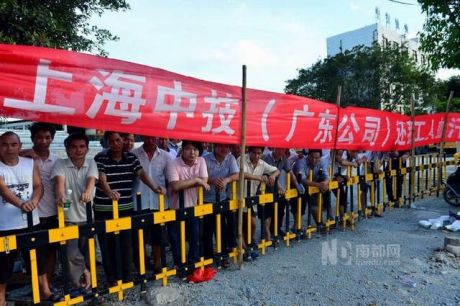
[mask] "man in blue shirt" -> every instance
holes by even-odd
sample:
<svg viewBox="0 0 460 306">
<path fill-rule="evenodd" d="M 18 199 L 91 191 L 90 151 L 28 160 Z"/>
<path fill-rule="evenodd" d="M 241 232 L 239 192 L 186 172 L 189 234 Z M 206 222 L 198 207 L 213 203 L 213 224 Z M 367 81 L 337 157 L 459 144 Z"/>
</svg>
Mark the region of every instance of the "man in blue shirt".
<svg viewBox="0 0 460 306">
<path fill-rule="evenodd" d="M 307 200 L 312 209 L 310 209 L 316 222 L 321 222 L 321 220 L 316 220 L 319 195 L 321 192 L 323 201 L 322 204 L 322 209 L 327 211 L 327 219 L 333 219 L 334 217 L 332 212 L 329 185 L 330 179 L 328 173 L 328 165 L 321 161 L 321 157 L 322 153 L 321 150 L 315 149 L 308 150 L 307 158 L 299 159 L 294 166 L 294 171 L 296 174 L 300 173 L 302 178 L 302 182 L 307 190 L 309 186 L 318 188 L 320 192 L 312 195 L 307 195 Z M 309 177 L 310 171 L 312 171 L 312 178 Z M 305 207 L 302 207 L 302 214 L 304 213 Z M 295 213 L 294 208 L 292 213 Z"/>
<path fill-rule="evenodd" d="M 204 202 L 215 204 L 224 201 L 228 199 L 227 192 L 227 188 L 231 188 L 231 183 L 237 180 L 239 171 L 235 157 L 229 153 L 229 145 L 225 144 L 215 144 L 213 153 L 207 154 L 204 158 L 206 162 L 209 177 L 207 183 L 211 186 L 210 190 L 205 190 L 204 195 Z M 224 253 L 229 251 L 236 246 L 236 239 L 234 232 L 235 221 L 233 212 L 228 211 L 222 214 L 221 230 L 222 240 L 222 249 Z M 213 258 L 213 235 L 215 232 L 215 215 L 205 216 L 204 225 L 204 235 L 203 239 L 204 247 L 204 254 L 205 258 Z M 224 267 L 229 264 L 226 260 L 221 263 Z"/>
</svg>

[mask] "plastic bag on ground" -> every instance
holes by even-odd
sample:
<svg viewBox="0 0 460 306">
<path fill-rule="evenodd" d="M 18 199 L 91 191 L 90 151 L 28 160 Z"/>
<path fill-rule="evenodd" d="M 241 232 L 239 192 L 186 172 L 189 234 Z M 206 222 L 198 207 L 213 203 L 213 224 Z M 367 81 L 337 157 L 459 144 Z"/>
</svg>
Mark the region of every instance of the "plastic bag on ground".
<svg viewBox="0 0 460 306">
<path fill-rule="evenodd" d="M 450 225 L 447 225 L 446 228 L 447 229 L 450 231 L 454 231 L 455 232 L 460 230 L 460 220 L 458 220 L 454 222 Z"/>
<path fill-rule="evenodd" d="M 429 228 L 431 227 L 431 223 L 429 221 L 425 220 L 421 220 L 417 223 L 421 226 L 425 228 Z"/>
<path fill-rule="evenodd" d="M 433 219 L 429 219 L 428 221 L 432 224 L 437 223 L 443 224 L 445 220 L 446 221 L 447 221 L 451 218 L 450 217 L 449 215 L 444 215 L 442 216 L 441 216 L 437 218 Z"/>
<path fill-rule="evenodd" d="M 212 280 L 217 272 L 214 268 L 208 267 L 203 268 L 205 269 L 196 268 L 191 274 L 187 276 L 187 281 L 190 282 L 197 283 L 204 282 Z"/>
</svg>

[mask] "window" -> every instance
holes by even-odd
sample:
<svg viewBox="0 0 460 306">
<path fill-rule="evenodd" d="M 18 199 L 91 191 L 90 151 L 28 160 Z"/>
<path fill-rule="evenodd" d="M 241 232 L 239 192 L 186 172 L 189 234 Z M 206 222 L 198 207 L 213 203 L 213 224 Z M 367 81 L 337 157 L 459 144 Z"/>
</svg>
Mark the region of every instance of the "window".
<svg viewBox="0 0 460 306">
<path fill-rule="evenodd" d="M 382 34 L 382 44 L 383 48 L 389 47 L 389 43 L 388 39 L 384 36 Z"/>
</svg>

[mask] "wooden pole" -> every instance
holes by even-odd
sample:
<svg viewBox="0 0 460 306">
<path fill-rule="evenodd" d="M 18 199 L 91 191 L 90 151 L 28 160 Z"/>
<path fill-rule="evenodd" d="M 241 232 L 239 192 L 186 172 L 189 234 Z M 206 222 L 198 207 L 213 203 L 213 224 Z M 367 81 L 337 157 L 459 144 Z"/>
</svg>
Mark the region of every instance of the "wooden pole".
<svg viewBox="0 0 460 306">
<path fill-rule="evenodd" d="M 410 165 L 411 168 L 410 173 L 410 179 L 411 185 L 410 183 L 409 200 L 409 207 L 410 209 L 412 203 L 414 194 L 415 178 L 415 99 L 413 95 L 411 97 L 411 123 L 412 121 L 411 128 L 411 144 Z"/>
<path fill-rule="evenodd" d="M 246 65 L 242 65 L 242 103 L 241 107 L 242 111 L 241 124 L 241 135 L 240 148 L 241 152 L 240 157 L 239 189 L 238 200 L 238 264 L 240 269 L 242 268 L 243 258 L 243 208 L 245 204 L 244 199 L 244 170 L 246 143 Z"/>
<path fill-rule="evenodd" d="M 436 193 L 437 197 L 439 196 L 441 187 L 442 173 L 442 164 L 444 153 L 446 132 L 448 124 L 448 117 L 450 106 L 451 101 L 453 97 L 454 91 L 451 91 L 449 97 L 447 101 L 445 114 L 440 145 L 440 149 L 438 161 L 438 167 Z"/>
<path fill-rule="evenodd" d="M 333 147 L 333 151 L 331 155 L 331 172 L 333 172 L 333 169 L 335 164 L 336 156 L 336 148 L 338 136 L 338 127 L 340 123 L 339 121 L 340 119 L 340 114 L 341 94 L 342 88 L 339 84 L 338 89 L 336 101 L 337 111 L 336 127 L 335 130 L 334 144 Z M 333 174 L 335 173 L 331 173 L 331 176 L 335 175 Z"/>
</svg>

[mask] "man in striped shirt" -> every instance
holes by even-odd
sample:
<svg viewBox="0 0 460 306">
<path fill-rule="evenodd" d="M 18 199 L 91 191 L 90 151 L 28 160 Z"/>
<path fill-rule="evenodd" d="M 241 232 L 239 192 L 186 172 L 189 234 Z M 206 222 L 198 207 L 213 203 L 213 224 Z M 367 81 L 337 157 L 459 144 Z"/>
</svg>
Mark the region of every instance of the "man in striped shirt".
<svg viewBox="0 0 460 306">
<path fill-rule="evenodd" d="M 107 131 L 104 135 L 105 140 L 108 145 L 108 150 L 99 153 L 95 157 L 99 173 L 99 180 L 96 186 L 96 194 L 94 200 L 95 221 L 102 221 L 113 218 L 113 210 L 112 201 L 117 199 L 118 203 L 119 216 L 123 217 L 131 215 L 133 211 L 132 191 L 133 181 L 137 177 L 152 190 L 157 193 L 164 193 L 165 189 L 156 185 L 143 169 L 137 157 L 132 153 L 123 150 L 123 140 L 119 132 L 111 132 Z M 121 231 L 119 235 L 121 249 L 121 263 L 117 263 L 115 259 L 116 250 L 115 247 L 115 236 L 112 234 L 102 234 L 98 235 L 102 256 L 102 260 L 108 283 L 113 284 L 118 280 L 125 282 L 131 281 L 132 246 L 131 241 L 131 230 Z M 117 264 L 121 266 L 121 276 L 117 271 Z"/>
</svg>

